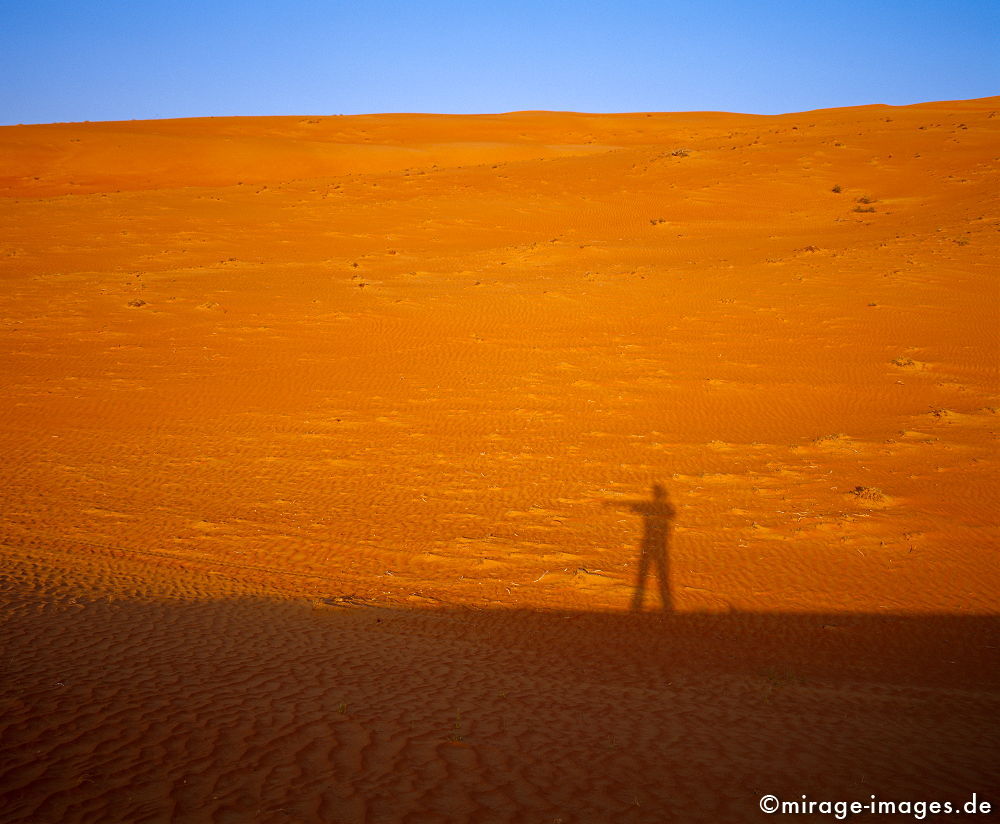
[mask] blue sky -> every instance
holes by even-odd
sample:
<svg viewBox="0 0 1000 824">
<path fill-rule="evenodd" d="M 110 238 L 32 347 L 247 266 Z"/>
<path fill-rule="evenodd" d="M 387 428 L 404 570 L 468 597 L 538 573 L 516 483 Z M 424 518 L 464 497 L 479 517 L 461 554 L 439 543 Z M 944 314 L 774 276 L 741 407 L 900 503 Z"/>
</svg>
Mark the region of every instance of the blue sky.
<svg viewBox="0 0 1000 824">
<path fill-rule="evenodd" d="M 899 104 L 1000 94 L 1000 0 L 803 0 L 551 2 L 544 0 L 454 0 L 325 2 L 321 0 L 127 0 L 0 0 L 0 124 L 232 115 L 345 114 L 404 111 L 470 113 L 539 109 L 605 112 L 711 110 L 772 113 L 872 103 Z"/>
</svg>

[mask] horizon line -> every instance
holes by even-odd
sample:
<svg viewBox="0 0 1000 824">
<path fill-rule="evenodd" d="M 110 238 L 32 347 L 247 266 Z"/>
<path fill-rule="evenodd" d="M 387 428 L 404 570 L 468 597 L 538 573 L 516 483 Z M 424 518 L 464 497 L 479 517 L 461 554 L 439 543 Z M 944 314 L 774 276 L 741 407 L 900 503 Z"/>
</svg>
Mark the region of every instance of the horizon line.
<svg viewBox="0 0 1000 824">
<path fill-rule="evenodd" d="M 972 103 L 996 100 L 1000 106 L 1000 93 L 981 97 L 918 101 L 914 103 L 900 104 L 877 102 L 770 113 L 709 109 L 609 111 L 585 111 L 566 109 L 519 109 L 496 112 L 469 112 L 397 111 L 343 113 L 327 113 L 210 115 L 191 115 L 101 120 L 80 120 L 0 123 L 0 128 L 12 128 L 32 126 L 57 126 L 123 123 L 147 123 L 198 120 L 274 119 L 283 118 L 424 117 L 474 118 L 525 115 L 567 115 L 607 117 L 636 115 L 726 115 L 767 118 L 856 109 L 879 108 L 910 108 L 962 103 Z"/>
</svg>

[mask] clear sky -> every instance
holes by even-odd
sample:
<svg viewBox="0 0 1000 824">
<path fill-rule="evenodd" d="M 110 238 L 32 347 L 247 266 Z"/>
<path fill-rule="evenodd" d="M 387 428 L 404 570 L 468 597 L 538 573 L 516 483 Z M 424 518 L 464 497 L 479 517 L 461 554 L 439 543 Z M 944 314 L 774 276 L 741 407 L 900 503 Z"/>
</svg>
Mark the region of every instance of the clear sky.
<svg viewBox="0 0 1000 824">
<path fill-rule="evenodd" d="M 1000 0 L 613 0 L 411 0 L 0 0 L 0 124 L 199 116 L 419 112 L 471 113 L 539 109 L 605 112 L 708 110 L 772 113 L 872 103 L 898 104 L 1000 95 Z"/>
</svg>

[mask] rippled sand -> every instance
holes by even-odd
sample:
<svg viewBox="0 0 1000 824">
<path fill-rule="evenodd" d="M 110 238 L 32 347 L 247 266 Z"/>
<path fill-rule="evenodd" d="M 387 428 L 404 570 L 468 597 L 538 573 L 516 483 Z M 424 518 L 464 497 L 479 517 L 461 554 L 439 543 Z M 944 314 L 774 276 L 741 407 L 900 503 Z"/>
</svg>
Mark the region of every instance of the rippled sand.
<svg viewBox="0 0 1000 824">
<path fill-rule="evenodd" d="M 998 756 L 1000 564 L 998 558 L 998 270 L 1000 97 L 898 108 L 877 106 L 768 117 L 716 113 L 244 118 L 0 127 L 0 505 L 2 716 L 0 819 L 13 822 L 718 822 L 758 820 L 758 797 L 952 800 L 989 796 Z"/>
</svg>

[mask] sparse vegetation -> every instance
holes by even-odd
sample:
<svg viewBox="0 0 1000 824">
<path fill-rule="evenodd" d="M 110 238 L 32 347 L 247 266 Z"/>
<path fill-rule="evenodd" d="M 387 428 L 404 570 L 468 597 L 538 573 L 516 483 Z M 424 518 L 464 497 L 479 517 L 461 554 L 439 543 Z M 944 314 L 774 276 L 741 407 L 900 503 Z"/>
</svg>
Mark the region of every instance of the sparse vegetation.
<svg viewBox="0 0 1000 824">
<path fill-rule="evenodd" d="M 771 666 L 767 668 L 761 673 L 761 677 L 765 685 L 766 689 L 765 693 L 763 697 L 766 702 L 770 702 L 782 690 L 791 687 L 803 685 L 805 683 L 803 679 L 792 671 Z"/>
<path fill-rule="evenodd" d="M 842 188 L 840 184 L 837 184 L 832 187 L 831 191 L 838 194 L 842 192 Z"/>
<path fill-rule="evenodd" d="M 449 740 L 453 743 L 459 743 L 464 739 L 464 735 L 461 734 L 461 713 L 457 712 L 449 735 Z"/>
<path fill-rule="evenodd" d="M 683 148 L 679 148 L 670 153 L 672 157 L 677 157 L 681 158 L 689 156 L 689 151 Z"/>
<path fill-rule="evenodd" d="M 883 491 L 878 488 L 859 485 L 855 487 L 851 494 L 856 498 L 861 501 L 869 503 L 883 503 L 888 499 Z"/>
</svg>

